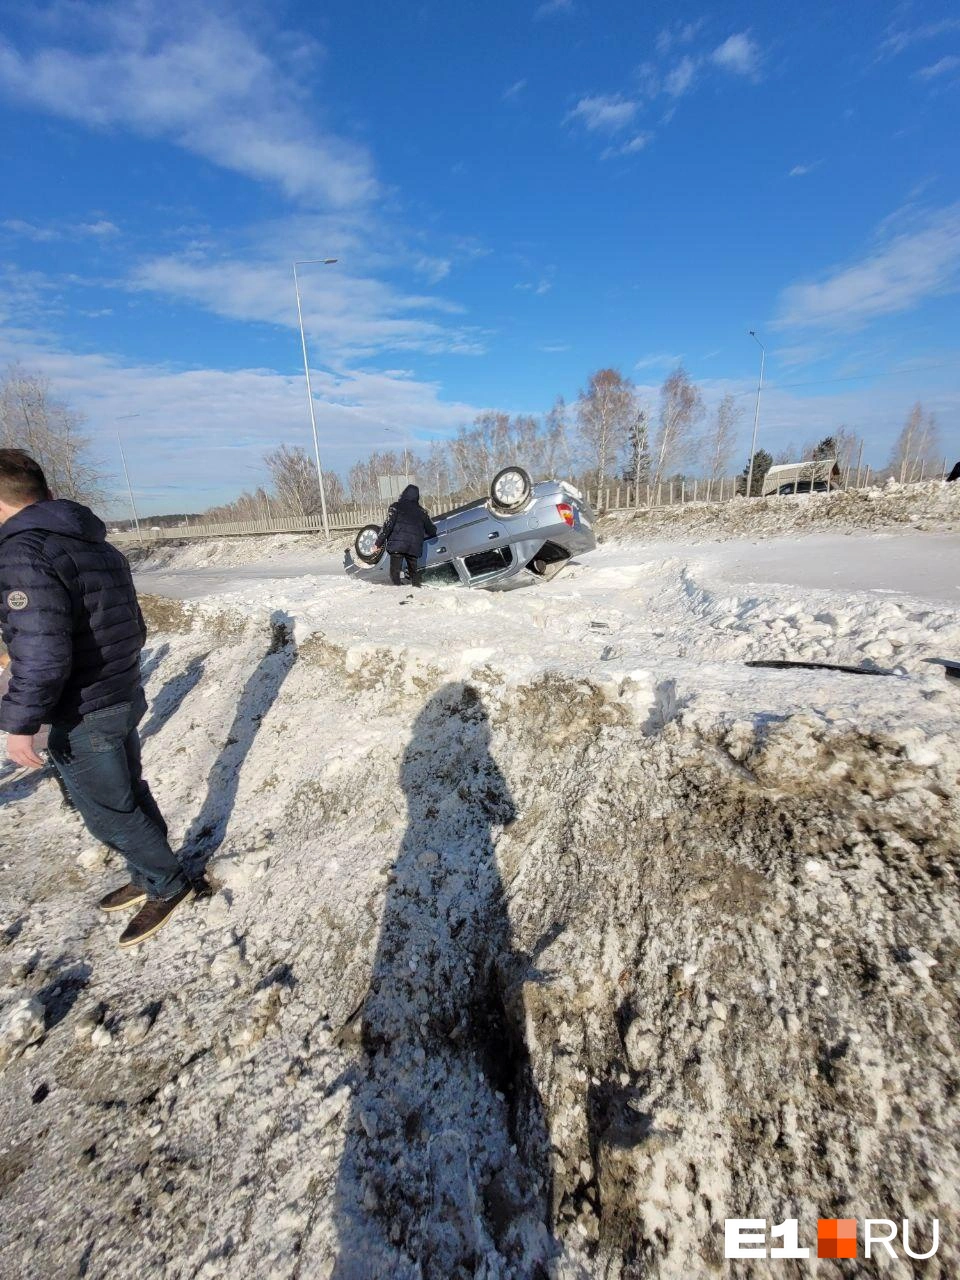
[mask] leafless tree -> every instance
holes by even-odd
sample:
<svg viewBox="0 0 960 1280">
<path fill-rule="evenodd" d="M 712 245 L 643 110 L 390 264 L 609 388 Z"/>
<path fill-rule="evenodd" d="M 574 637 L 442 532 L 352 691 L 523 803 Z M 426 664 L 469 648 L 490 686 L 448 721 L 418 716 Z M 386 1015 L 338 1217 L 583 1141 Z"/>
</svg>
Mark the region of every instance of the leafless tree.
<svg viewBox="0 0 960 1280">
<path fill-rule="evenodd" d="M 321 510 L 319 486 L 314 462 L 302 448 L 283 445 L 263 456 L 271 475 L 278 507 L 282 514 L 300 518 L 320 514 Z"/>
<path fill-rule="evenodd" d="M 742 406 L 738 406 L 735 397 L 730 393 L 722 398 L 717 407 L 711 424 L 703 439 L 704 461 L 710 480 L 716 480 L 728 474 L 740 422 L 744 412 Z"/>
<path fill-rule="evenodd" d="M 562 469 L 571 470 L 564 408 L 561 401 L 541 423 L 532 415 L 511 415 L 498 411 L 488 411 L 478 415 L 470 427 L 462 426 L 447 446 L 448 470 L 454 490 L 462 497 L 483 493 L 494 473 L 506 464 L 522 465 L 535 480 L 557 474 Z"/>
<path fill-rule="evenodd" d="M 934 464 L 939 460 L 941 444 L 938 424 L 934 415 L 925 413 L 919 400 L 913 407 L 893 447 L 890 459 L 891 470 L 898 475 L 901 482 L 918 479 L 925 464 Z"/>
<path fill-rule="evenodd" d="M 649 435 L 649 415 L 647 409 L 642 407 L 637 410 L 629 429 L 630 459 L 630 471 L 628 476 L 634 487 L 635 500 L 641 484 L 648 484 L 650 480 L 651 463 Z"/>
<path fill-rule="evenodd" d="M 418 474 L 423 476 L 426 491 L 432 496 L 435 505 L 450 494 L 452 487 L 447 451 L 443 443 L 434 441 L 431 445 L 422 469 Z"/>
<path fill-rule="evenodd" d="M 845 425 L 841 424 L 832 432 L 836 459 L 841 471 L 844 475 L 855 459 L 861 442 L 860 438 Z"/>
<path fill-rule="evenodd" d="M 276 504 L 261 486 L 255 493 L 244 492 L 232 502 L 208 509 L 203 514 L 204 519 L 214 523 L 242 522 L 256 520 L 268 520 L 283 513 L 276 510 Z"/>
<path fill-rule="evenodd" d="M 665 381 L 661 389 L 661 400 L 659 429 L 654 451 L 655 461 L 654 484 L 659 483 L 663 477 L 682 465 L 688 457 L 692 449 L 694 428 L 704 414 L 703 397 L 681 365 Z"/>
<path fill-rule="evenodd" d="M 98 502 L 103 496 L 99 473 L 89 456 L 89 439 L 82 434 L 83 417 L 52 394 L 49 380 L 41 374 L 24 370 L 20 365 L 12 365 L 0 379 L 0 446 L 22 448 L 40 463 L 54 496 L 89 504 Z"/>
<path fill-rule="evenodd" d="M 388 451 L 373 451 L 366 459 L 358 462 L 350 469 L 348 481 L 352 502 L 375 507 L 383 502 L 380 489 L 381 477 L 411 475 L 418 477 L 428 474 L 427 463 L 408 452 Z"/>
<path fill-rule="evenodd" d="M 570 480 L 576 472 L 576 463 L 571 445 L 569 425 L 566 402 L 562 396 L 558 396 L 544 421 L 545 451 L 548 462 L 548 475 L 552 477 L 564 475 Z"/>
<path fill-rule="evenodd" d="M 616 470 L 618 458 L 628 441 L 630 429 L 635 420 L 638 409 L 634 384 L 616 369 L 606 368 L 597 371 L 590 376 L 587 386 L 578 396 L 576 409 L 579 429 L 595 474 L 597 489 L 602 489 L 607 477 Z"/>
<path fill-rule="evenodd" d="M 912 480 L 917 480 L 923 475 L 931 474 L 942 457 L 942 446 L 939 425 L 935 416 L 932 412 L 924 415 L 915 449 L 910 475 Z"/>
</svg>

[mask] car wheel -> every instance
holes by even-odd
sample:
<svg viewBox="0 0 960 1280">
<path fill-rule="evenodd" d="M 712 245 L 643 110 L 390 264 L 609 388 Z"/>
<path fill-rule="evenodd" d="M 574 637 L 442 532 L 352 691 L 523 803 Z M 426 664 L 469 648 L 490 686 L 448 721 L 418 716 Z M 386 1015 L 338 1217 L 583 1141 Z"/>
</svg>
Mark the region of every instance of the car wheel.
<svg viewBox="0 0 960 1280">
<path fill-rule="evenodd" d="M 515 466 L 504 469 L 497 473 L 490 486 L 491 501 L 498 510 L 506 512 L 516 510 L 526 503 L 532 491 L 532 483 L 529 475 L 524 469 Z"/>
<path fill-rule="evenodd" d="M 382 550 L 376 550 L 376 543 L 380 530 L 378 525 L 367 525 L 362 528 L 356 536 L 354 543 L 354 549 L 358 559 L 366 564 L 372 565 L 377 563 L 383 554 Z"/>
</svg>

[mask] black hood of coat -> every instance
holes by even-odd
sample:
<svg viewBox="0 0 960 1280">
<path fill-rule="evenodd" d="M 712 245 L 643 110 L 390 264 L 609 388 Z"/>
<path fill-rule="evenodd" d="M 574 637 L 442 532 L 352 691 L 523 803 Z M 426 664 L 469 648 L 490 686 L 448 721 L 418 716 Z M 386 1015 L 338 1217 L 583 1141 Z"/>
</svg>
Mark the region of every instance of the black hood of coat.
<svg viewBox="0 0 960 1280">
<path fill-rule="evenodd" d="M 0 528 L 0 541 L 20 532 L 38 530 L 63 535 L 94 543 L 104 542 L 106 537 L 106 526 L 89 508 L 69 500 L 58 499 L 34 503 L 9 518 Z"/>
<path fill-rule="evenodd" d="M 418 486 L 412 484 L 407 486 L 401 493 L 399 501 L 403 502 L 407 501 L 419 504 L 420 492 Z"/>
</svg>

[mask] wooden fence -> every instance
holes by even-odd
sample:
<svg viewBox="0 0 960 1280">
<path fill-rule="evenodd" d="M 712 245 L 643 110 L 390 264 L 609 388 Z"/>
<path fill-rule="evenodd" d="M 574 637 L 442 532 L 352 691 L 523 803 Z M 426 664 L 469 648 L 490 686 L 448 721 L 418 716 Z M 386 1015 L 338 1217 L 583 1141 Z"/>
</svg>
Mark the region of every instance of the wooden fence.
<svg viewBox="0 0 960 1280">
<path fill-rule="evenodd" d="M 113 532 L 109 536 L 111 541 L 118 544 L 141 543 L 200 538 L 263 535 L 282 533 L 323 533 L 322 516 L 315 516 L 287 517 L 216 523 L 206 523 L 188 520 L 181 525 L 172 528 L 149 526 L 145 520 L 140 522 L 140 535 L 134 530 Z M 368 524 L 382 524 L 386 508 L 378 507 L 351 509 L 330 514 L 328 524 L 332 536 L 357 530 Z"/>
</svg>

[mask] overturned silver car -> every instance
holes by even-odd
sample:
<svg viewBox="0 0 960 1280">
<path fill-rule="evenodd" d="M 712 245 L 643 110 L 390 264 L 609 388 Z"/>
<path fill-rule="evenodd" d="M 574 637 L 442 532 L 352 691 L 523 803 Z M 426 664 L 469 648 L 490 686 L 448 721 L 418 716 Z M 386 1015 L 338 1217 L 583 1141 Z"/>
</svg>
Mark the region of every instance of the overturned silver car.
<svg viewBox="0 0 960 1280">
<path fill-rule="evenodd" d="M 507 589 L 554 576 L 572 556 L 595 550 L 594 514 L 580 492 L 566 482 L 551 480 L 535 484 L 520 466 L 502 469 L 491 482 L 489 497 L 432 517 L 438 537 L 426 540 L 419 562 L 425 585 L 460 585 L 490 589 Z M 352 551 L 344 552 L 344 571 L 372 582 L 389 582 L 389 557 L 375 546 L 380 526 L 367 525 L 357 534 Z"/>
</svg>

